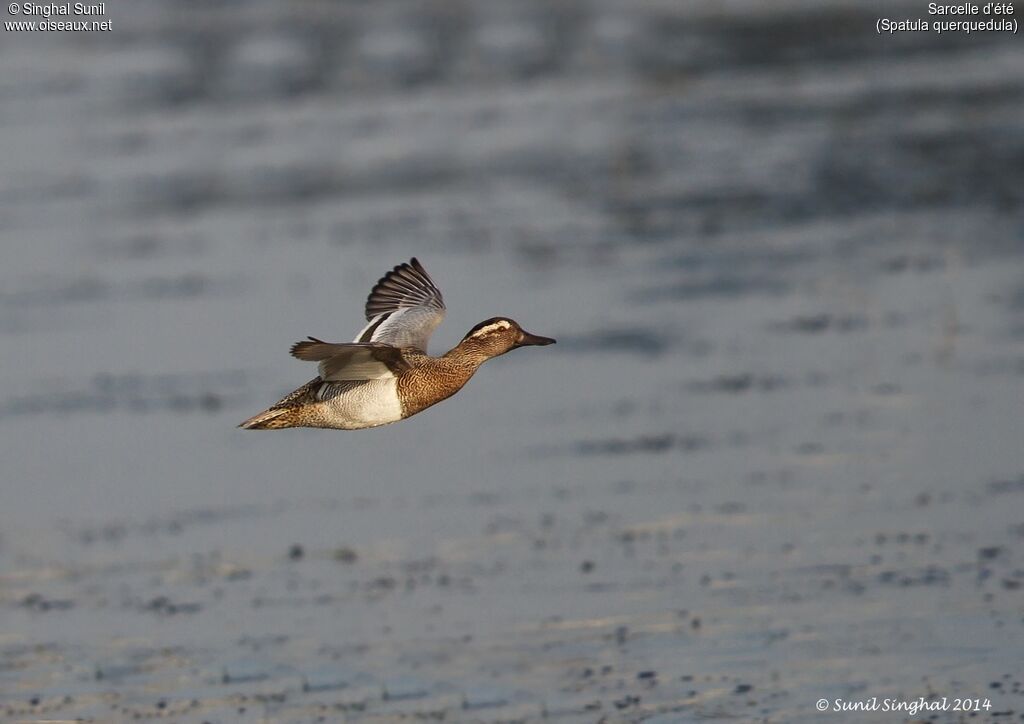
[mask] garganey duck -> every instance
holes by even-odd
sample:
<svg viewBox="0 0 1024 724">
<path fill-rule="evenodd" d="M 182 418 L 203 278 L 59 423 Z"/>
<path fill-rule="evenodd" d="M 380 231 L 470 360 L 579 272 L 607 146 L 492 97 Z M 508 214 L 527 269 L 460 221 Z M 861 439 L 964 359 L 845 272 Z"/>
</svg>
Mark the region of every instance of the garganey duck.
<svg viewBox="0 0 1024 724">
<path fill-rule="evenodd" d="M 291 354 L 300 360 L 319 362 L 319 375 L 266 410 L 238 425 L 242 428 L 268 430 L 295 427 L 354 429 L 375 427 L 405 419 L 449 397 L 461 389 L 485 361 L 519 347 L 554 344 L 554 339 L 530 334 L 509 318 L 495 317 L 476 324 L 454 348 L 440 357 L 430 357 L 426 352 L 429 336 L 444 318 L 446 309 L 440 292 L 416 257 L 408 263 L 399 264 L 379 280 L 370 293 L 364 309 L 368 323 L 352 343 L 330 343 L 311 337 L 292 346 Z"/>
</svg>

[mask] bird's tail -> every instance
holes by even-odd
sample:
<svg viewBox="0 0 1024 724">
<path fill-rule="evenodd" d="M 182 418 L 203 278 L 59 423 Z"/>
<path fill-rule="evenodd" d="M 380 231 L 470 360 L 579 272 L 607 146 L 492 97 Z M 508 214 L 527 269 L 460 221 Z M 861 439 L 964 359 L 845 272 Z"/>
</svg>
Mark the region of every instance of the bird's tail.
<svg viewBox="0 0 1024 724">
<path fill-rule="evenodd" d="M 309 421 L 303 419 L 303 407 L 318 401 L 317 392 L 323 384 L 321 378 L 317 377 L 290 393 L 276 403 L 270 408 L 240 423 L 238 427 L 243 429 L 268 430 L 307 426 Z"/>
<path fill-rule="evenodd" d="M 249 430 L 269 430 L 296 427 L 296 421 L 293 408 L 270 408 L 240 423 L 238 427 Z"/>
</svg>

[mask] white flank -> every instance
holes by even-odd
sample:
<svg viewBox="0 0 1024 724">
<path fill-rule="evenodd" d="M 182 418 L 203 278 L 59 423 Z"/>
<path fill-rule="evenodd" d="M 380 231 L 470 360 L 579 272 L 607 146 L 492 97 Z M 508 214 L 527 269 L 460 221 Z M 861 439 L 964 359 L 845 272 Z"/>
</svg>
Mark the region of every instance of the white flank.
<svg viewBox="0 0 1024 724">
<path fill-rule="evenodd" d="M 397 391 L 397 379 L 391 378 L 373 381 L 375 382 L 361 387 L 374 388 L 367 393 L 353 411 L 354 417 L 358 417 L 359 421 L 369 425 L 377 425 L 396 421 L 402 418 L 402 410 Z"/>
<path fill-rule="evenodd" d="M 344 427 L 351 429 L 370 427 L 397 421 L 402 419 L 402 409 L 397 392 L 397 380 L 393 378 L 370 380 L 332 395 L 331 386 L 325 386 L 322 392 L 322 399 L 335 409 L 335 414 L 344 421 Z"/>
</svg>

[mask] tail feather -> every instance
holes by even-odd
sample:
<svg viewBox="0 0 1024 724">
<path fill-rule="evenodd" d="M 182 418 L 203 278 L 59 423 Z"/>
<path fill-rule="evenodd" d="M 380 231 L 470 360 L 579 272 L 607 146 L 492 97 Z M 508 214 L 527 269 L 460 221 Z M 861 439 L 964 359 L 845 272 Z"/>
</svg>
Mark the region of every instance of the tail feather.
<svg viewBox="0 0 1024 724">
<path fill-rule="evenodd" d="M 239 424 L 238 427 L 249 430 L 268 430 L 285 428 L 295 426 L 293 410 L 289 408 L 271 408 L 252 417 Z"/>
<path fill-rule="evenodd" d="M 324 382 L 318 377 L 290 393 L 280 400 L 272 407 L 240 423 L 238 427 L 243 429 L 268 430 L 305 426 L 302 419 L 302 409 L 304 405 L 312 404 L 318 401 L 317 392 Z"/>
</svg>

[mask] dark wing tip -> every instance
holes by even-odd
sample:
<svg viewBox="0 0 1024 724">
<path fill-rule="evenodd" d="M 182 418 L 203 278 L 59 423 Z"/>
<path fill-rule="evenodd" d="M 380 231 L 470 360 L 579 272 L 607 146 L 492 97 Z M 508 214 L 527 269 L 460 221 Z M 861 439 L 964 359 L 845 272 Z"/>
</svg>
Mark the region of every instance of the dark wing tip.
<svg viewBox="0 0 1024 724">
<path fill-rule="evenodd" d="M 290 354 L 296 358 L 305 361 L 317 361 L 316 357 L 313 353 L 312 348 L 320 344 L 324 344 L 320 340 L 310 337 L 309 339 L 295 343 L 290 349 Z"/>
<path fill-rule="evenodd" d="M 367 299 L 365 310 L 367 320 L 371 320 L 380 314 L 423 303 L 439 309 L 445 309 L 442 295 L 417 257 L 412 257 L 409 261 L 397 265 L 377 281 Z"/>
<path fill-rule="evenodd" d="M 312 336 L 308 336 L 306 340 L 300 341 L 292 345 L 289 351 L 292 356 L 305 361 L 318 361 L 320 358 L 314 355 L 314 346 L 321 345 L 329 344 L 322 340 Z"/>
</svg>

